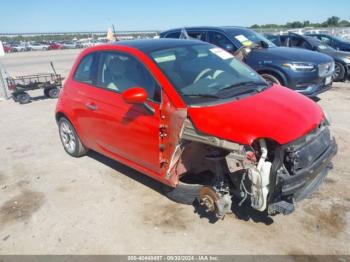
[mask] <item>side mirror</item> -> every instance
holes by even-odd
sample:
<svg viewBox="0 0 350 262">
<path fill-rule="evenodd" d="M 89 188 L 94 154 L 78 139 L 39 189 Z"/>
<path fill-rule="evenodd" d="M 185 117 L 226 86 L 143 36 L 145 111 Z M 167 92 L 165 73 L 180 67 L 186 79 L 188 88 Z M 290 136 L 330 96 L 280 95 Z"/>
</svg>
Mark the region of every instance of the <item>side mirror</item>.
<svg viewBox="0 0 350 262">
<path fill-rule="evenodd" d="M 134 87 L 128 89 L 123 92 L 122 91 L 122 96 L 125 102 L 131 104 L 143 104 L 146 102 L 147 98 L 147 93 L 144 88 L 138 87 Z"/>
<path fill-rule="evenodd" d="M 143 104 L 146 109 L 152 114 L 156 113 L 155 112 L 154 108 L 152 107 L 146 103 L 148 97 L 147 93 L 145 89 L 140 87 L 134 87 L 128 89 L 121 93 L 124 101 L 129 104 Z"/>
</svg>

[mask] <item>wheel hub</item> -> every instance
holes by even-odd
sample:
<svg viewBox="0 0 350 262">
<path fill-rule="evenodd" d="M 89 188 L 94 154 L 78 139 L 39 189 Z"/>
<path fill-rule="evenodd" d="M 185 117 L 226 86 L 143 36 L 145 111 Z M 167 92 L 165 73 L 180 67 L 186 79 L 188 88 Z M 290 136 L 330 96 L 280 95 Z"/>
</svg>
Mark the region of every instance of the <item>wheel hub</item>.
<svg viewBox="0 0 350 262">
<path fill-rule="evenodd" d="M 71 153 L 75 151 L 75 148 L 76 146 L 74 134 L 72 129 L 68 124 L 64 123 L 62 123 L 61 126 L 61 132 L 60 132 L 63 144 L 66 149 Z"/>
<path fill-rule="evenodd" d="M 200 202 L 200 204 L 205 207 L 207 212 L 216 212 L 217 209 L 216 206 L 215 202 L 219 200 L 219 197 L 217 193 L 212 189 L 208 187 L 203 187 L 200 191 L 199 193 L 200 197 L 199 196 Z"/>
</svg>

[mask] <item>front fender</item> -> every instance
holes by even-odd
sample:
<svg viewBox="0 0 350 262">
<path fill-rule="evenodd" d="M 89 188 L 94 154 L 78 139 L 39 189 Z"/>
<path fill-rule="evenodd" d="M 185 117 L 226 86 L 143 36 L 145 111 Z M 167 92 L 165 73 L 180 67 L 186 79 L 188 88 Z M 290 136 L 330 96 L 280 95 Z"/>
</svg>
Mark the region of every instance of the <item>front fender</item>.
<svg viewBox="0 0 350 262">
<path fill-rule="evenodd" d="M 260 68 L 256 71 L 260 74 L 268 73 L 272 73 L 276 75 L 282 80 L 282 84 L 285 85 L 287 85 L 288 81 L 287 77 L 278 69 L 274 67 L 268 66 L 264 66 Z"/>
</svg>

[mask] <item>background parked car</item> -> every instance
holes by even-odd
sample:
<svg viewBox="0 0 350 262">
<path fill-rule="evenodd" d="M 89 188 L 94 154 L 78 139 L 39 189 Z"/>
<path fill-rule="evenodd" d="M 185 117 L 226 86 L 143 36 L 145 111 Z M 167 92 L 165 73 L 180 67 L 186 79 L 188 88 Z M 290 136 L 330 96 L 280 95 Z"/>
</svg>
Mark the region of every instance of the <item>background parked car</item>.
<svg viewBox="0 0 350 262">
<path fill-rule="evenodd" d="M 13 43 L 12 42 L 11 47 L 12 52 L 19 52 L 28 51 L 29 49 L 28 50 L 28 45 L 27 45 L 23 43 Z"/>
<path fill-rule="evenodd" d="M 29 50 L 39 51 L 40 50 L 49 50 L 50 45 L 36 42 L 32 42 L 28 44 L 28 45 Z"/>
<path fill-rule="evenodd" d="M 6 44 L 7 45 L 3 45 L 4 51 L 6 53 L 11 53 L 12 51 L 12 47 L 11 46 Z"/>
<path fill-rule="evenodd" d="M 80 45 L 78 46 L 81 46 L 83 48 L 91 47 L 96 45 L 97 44 L 96 40 L 92 39 L 83 39 L 76 42 Z"/>
<path fill-rule="evenodd" d="M 231 53 L 235 54 L 244 48 L 250 49 L 249 54 L 242 60 L 264 77 L 267 81 L 283 85 L 307 96 L 313 97 L 331 88 L 332 84 L 332 77 L 334 70 L 334 62 L 332 58 L 327 55 L 317 53 L 305 50 L 282 47 L 278 47 L 266 38 L 252 30 L 240 27 L 194 27 L 183 29 L 179 28 L 160 33 L 160 38 L 178 38 L 183 37 L 183 30 L 185 30 L 191 38 L 209 42 L 222 48 Z"/>
<path fill-rule="evenodd" d="M 288 47 L 293 47 L 311 50 L 314 51 L 329 55 L 335 60 L 335 68 L 333 76 L 333 80 L 338 82 L 339 81 L 344 81 L 350 78 L 350 52 L 337 51 L 331 47 L 317 39 L 313 37 L 309 36 L 300 35 L 292 33 L 281 37 L 281 44 Z"/>
<path fill-rule="evenodd" d="M 70 41 L 62 41 L 61 44 L 62 44 L 62 48 L 67 49 L 75 49 L 79 47 L 80 46 L 76 43 L 78 42 Z"/>
<path fill-rule="evenodd" d="M 57 42 L 52 42 L 49 47 L 50 50 L 56 50 L 64 48 L 63 47 L 63 45 L 61 43 Z"/>
<path fill-rule="evenodd" d="M 350 52 L 350 42 L 346 41 L 345 39 L 327 34 L 307 34 L 305 35 L 315 37 L 319 40 L 325 43 L 333 48 L 337 50 Z"/>
</svg>

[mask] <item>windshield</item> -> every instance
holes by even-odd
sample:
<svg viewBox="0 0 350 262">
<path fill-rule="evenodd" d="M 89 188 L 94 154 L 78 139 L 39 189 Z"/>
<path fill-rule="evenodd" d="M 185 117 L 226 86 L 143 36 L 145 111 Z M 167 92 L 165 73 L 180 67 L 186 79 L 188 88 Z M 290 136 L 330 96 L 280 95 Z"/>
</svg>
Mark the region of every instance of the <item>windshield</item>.
<svg viewBox="0 0 350 262">
<path fill-rule="evenodd" d="M 328 45 L 321 41 L 315 38 L 306 36 L 305 38 L 309 41 L 312 46 L 316 46 L 320 51 L 335 51 L 335 49 L 334 49 Z"/>
<path fill-rule="evenodd" d="M 232 30 L 233 31 L 228 30 L 228 34 L 233 38 L 238 41 L 241 45 L 242 46 L 249 46 L 253 44 L 261 45 L 261 41 L 265 42 L 268 46 L 269 47 L 276 47 L 276 45 L 265 37 L 251 30 L 238 30 L 240 31 Z"/>
<path fill-rule="evenodd" d="M 196 104 L 215 100 L 215 101 L 228 98 L 237 97 L 261 91 L 269 85 L 254 71 L 234 58 L 231 54 L 222 49 L 212 45 L 202 44 L 198 44 L 154 51 L 150 55 L 170 81 L 187 104 Z"/>
</svg>

